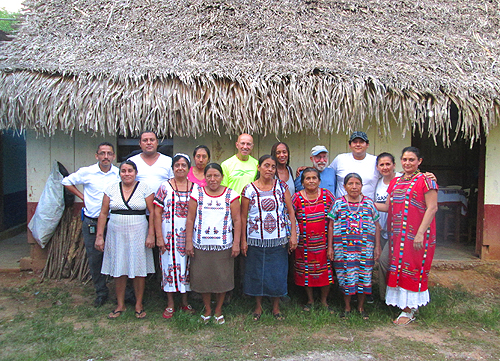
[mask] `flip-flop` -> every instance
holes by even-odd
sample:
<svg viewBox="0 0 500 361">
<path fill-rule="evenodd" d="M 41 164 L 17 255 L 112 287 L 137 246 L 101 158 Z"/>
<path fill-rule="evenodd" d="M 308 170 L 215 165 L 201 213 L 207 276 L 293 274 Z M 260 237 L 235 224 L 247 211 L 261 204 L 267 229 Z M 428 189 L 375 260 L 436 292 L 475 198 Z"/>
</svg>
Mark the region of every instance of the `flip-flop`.
<svg viewBox="0 0 500 361">
<path fill-rule="evenodd" d="M 339 316 L 341 320 L 342 319 L 347 319 L 350 315 L 350 311 L 345 311 L 341 312 Z"/>
<path fill-rule="evenodd" d="M 310 312 L 311 311 L 313 307 L 313 303 L 308 303 L 304 305 L 302 309 L 302 311 L 306 312 Z"/>
<path fill-rule="evenodd" d="M 415 320 L 414 313 L 413 309 L 412 311 L 408 313 L 409 312 L 402 311 L 398 317 L 393 322 L 394 325 L 399 326 L 403 326 L 407 325 Z M 404 317 L 409 319 L 404 323 L 396 323 L 402 318 Z"/>
<path fill-rule="evenodd" d="M 136 311 L 135 313 L 135 317 L 138 319 L 144 319 L 146 316 L 146 312 L 143 310 L 139 310 L 141 311 Z"/>
<path fill-rule="evenodd" d="M 224 316 L 222 314 L 219 316 L 214 316 L 214 320 L 215 324 L 220 325 L 224 324 L 225 322 Z"/>
<path fill-rule="evenodd" d="M 369 316 L 367 312 L 365 310 L 361 310 L 359 311 L 361 316 L 362 316 L 363 320 L 369 320 Z"/>
<path fill-rule="evenodd" d="M 163 318 L 165 319 L 169 319 L 173 317 L 175 310 L 172 308 L 167 307 L 164 311 L 162 315 Z"/>
<path fill-rule="evenodd" d="M 199 322 L 204 324 L 208 324 L 209 320 L 210 322 L 211 316 L 204 316 L 203 313 L 200 317 Z"/>
<path fill-rule="evenodd" d="M 330 314 L 334 314 L 335 312 L 335 310 L 329 305 L 322 305 Z"/>
<path fill-rule="evenodd" d="M 115 319 L 121 316 L 123 312 L 127 311 L 125 310 L 115 310 L 113 311 L 107 315 L 107 318 L 110 319 Z"/>
<path fill-rule="evenodd" d="M 282 321 L 286 318 L 279 312 L 274 314 L 273 315 L 274 319 L 278 321 Z"/>
<path fill-rule="evenodd" d="M 195 311 L 192 306 L 188 304 L 189 305 L 183 306 L 181 308 L 182 311 L 187 313 L 191 315 L 195 313 Z"/>
<path fill-rule="evenodd" d="M 254 321 L 259 321 L 261 317 L 262 314 L 260 313 L 254 313 L 252 314 L 253 320 Z"/>
</svg>

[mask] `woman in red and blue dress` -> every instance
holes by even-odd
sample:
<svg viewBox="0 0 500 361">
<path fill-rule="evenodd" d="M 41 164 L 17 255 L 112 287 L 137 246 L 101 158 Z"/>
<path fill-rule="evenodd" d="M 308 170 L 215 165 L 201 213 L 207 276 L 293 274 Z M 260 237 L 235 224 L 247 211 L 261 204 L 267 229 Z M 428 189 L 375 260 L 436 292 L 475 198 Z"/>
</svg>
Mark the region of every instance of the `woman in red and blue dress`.
<svg viewBox="0 0 500 361">
<path fill-rule="evenodd" d="M 328 241 L 330 250 L 333 243 L 333 254 L 334 266 L 340 287 L 344 294 L 345 309 L 340 318 L 347 318 L 351 311 L 350 301 L 352 296 L 357 294 L 357 309 L 366 321 L 369 317 L 364 308 L 365 295 L 372 293 L 372 271 L 374 263 L 380 255 L 380 227 L 378 222 L 379 214 L 372 200 L 362 194 L 362 179 L 357 173 L 350 173 L 344 179 L 344 186 L 347 192 L 346 196 L 336 199 L 327 216 L 333 221 L 329 226 Z"/>
<path fill-rule="evenodd" d="M 313 287 L 321 287 L 321 304 L 328 309 L 327 299 L 330 287 L 333 282 L 333 272 L 328 259 L 327 250 L 328 212 L 335 199 L 330 191 L 319 187 L 321 180 L 319 171 L 314 168 L 306 168 L 301 174 L 301 183 L 304 189 L 294 194 L 292 201 L 299 227 L 300 233 L 298 245 L 294 253 L 295 257 L 294 278 L 296 285 L 305 287 L 308 300 L 302 310 L 310 311 L 314 303 L 313 292 Z"/>
</svg>

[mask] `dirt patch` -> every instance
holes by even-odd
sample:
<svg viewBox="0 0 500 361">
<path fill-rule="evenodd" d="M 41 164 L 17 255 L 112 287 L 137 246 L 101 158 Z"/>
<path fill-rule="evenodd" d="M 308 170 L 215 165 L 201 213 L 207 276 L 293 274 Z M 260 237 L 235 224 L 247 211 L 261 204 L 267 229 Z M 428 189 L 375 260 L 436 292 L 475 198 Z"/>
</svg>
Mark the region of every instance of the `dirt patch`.
<svg viewBox="0 0 500 361">
<path fill-rule="evenodd" d="M 310 333 L 307 342 L 332 345 L 332 350 L 304 353 L 280 359 L 284 361 L 305 360 L 401 360 L 410 358 L 414 360 L 441 359 L 474 360 L 491 359 L 493 355 L 498 356 L 499 335 L 494 331 L 481 329 L 473 330 L 469 329 L 438 327 L 428 327 L 423 323 L 418 322 L 404 327 L 397 327 L 390 324 L 364 331 L 332 328 Z M 56 304 L 60 299 L 74 306 L 83 305 L 91 305 L 94 297 L 91 286 L 85 286 L 78 282 L 65 280 L 45 282 L 41 283 L 38 274 L 25 273 L 2 273 L 0 279 L 0 322 L 10 322 L 20 313 L 29 318 L 37 309 Z M 460 288 L 476 296 L 481 297 L 481 302 L 488 305 L 499 305 L 500 295 L 500 262 L 488 263 L 480 262 L 471 267 L 453 267 L 432 269 L 430 276 L 430 284 L 451 288 Z M 189 349 L 182 350 L 178 357 L 185 359 L 195 359 L 204 351 L 206 340 L 213 339 L 216 330 L 208 329 L 196 336 L 196 343 L 190 344 Z M 259 328 L 261 334 L 255 336 L 255 342 L 242 345 L 241 352 L 255 359 L 273 359 L 273 352 L 259 347 L 259 337 L 265 337 L 265 328 Z M 121 359 L 152 359 L 141 351 L 131 350 Z M 92 323 L 81 319 L 73 323 L 74 330 L 91 329 Z M 234 327 L 245 328 L 245 314 L 231 320 Z M 167 339 L 176 335 L 176 331 L 166 328 L 161 336 Z M 150 324 L 137 327 L 137 333 L 148 334 Z M 284 343 L 293 330 L 288 330 L 278 338 Z M 224 347 L 221 343 L 220 350 L 213 348 L 212 355 L 224 354 Z M 109 322 L 104 319 L 98 322 L 99 326 L 106 327 Z M 71 317 L 67 316 L 62 321 L 71 321 Z M 348 351 L 339 351 L 337 345 Z M 401 349 L 406 353 L 401 355 Z"/>
<path fill-rule="evenodd" d="M 500 261 L 493 263 L 482 263 L 475 267 L 468 269 L 432 269 L 429 278 L 430 285 L 437 285 L 449 288 L 460 287 L 473 295 L 482 297 L 484 301 L 497 302 L 500 298 Z"/>
</svg>

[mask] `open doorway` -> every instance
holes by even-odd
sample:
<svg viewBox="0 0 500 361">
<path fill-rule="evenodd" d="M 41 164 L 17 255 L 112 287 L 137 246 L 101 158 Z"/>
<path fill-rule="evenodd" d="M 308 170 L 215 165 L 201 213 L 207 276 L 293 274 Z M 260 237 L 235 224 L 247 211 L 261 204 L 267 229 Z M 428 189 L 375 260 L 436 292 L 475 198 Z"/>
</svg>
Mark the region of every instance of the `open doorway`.
<svg viewBox="0 0 500 361">
<path fill-rule="evenodd" d="M 451 132 L 450 137 L 451 143 L 448 147 L 439 138 L 437 145 L 427 131 L 421 133 L 417 132 L 412 136 L 412 145 L 420 149 L 424 159 L 421 167 L 422 171 L 432 172 L 437 176 L 439 186 L 438 201 L 439 209 L 436 215 L 437 251 L 446 259 L 460 259 L 479 256 L 477 243 L 482 241 L 476 238 L 478 211 L 478 203 L 482 203 L 482 197 L 483 193 L 481 185 L 484 181 L 484 162 L 485 140 L 472 142 L 463 138 L 461 133 L 454 139 L 455 133 Z M 454 130 L 457 122 L 457 115 L 456 106 L 452 114 L 452 123 Z"/>
</svg>

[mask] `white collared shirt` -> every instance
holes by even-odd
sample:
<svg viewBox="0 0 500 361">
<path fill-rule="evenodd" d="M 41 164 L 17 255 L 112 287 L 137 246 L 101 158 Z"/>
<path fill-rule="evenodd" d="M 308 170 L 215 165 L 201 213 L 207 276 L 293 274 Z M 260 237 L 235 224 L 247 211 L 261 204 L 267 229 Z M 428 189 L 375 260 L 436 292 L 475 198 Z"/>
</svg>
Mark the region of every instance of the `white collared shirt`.
<svg viewBox="0 0 500 361">
<path fill-rule="evenodd" d="M 83 185 L 84 191 L 83 190 L 85 204 L 84 213 L 87 217 L 94 218 L 98 218 L 101 210 L 104 191 L 111 185 L 120 181 L 119 170 L 116 166 L 112 165 L 108 172 L 102 172 L 98 163 L 87 167 L 84 167 L 64 178 L 61 182 L 64 186 L 75 185 Z"/>
</svg>

